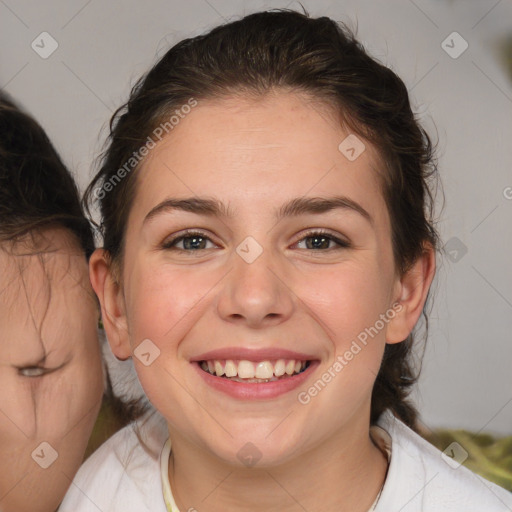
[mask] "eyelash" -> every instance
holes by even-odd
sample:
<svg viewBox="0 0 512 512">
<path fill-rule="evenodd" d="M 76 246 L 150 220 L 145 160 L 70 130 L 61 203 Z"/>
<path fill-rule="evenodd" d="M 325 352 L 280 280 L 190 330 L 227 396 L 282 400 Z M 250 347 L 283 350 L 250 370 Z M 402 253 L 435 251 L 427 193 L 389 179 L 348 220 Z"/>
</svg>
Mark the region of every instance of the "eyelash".
<svg viewBox="0 0 512 512">
<path fill-rule="evenodd" d="M 306 239 L 320 236 L 336 243 L 338 247 L 323 249 L 310 249 L 313 251 L 320 251 L 322 252 L 334 250 L 346 249 L 351 247 L 350 243 L 336 237 L 326 230 L 320 229 L 307 232 L 302 236 L 303 237 L 294 244 L 296 244 Z M 173 245 L 188 238 L 200 237 L 211 241 L 209 237 L 205 235 L 205 233 L 199 231 L 187 230 L 185 233 L 166 241 L 162 245 L 162 249 L 175 250 L 185 252 L 198 252 L 205 249 L 190 250 L 177 248 Z"/>
<path fill-rule="evenodd" d="M 59 370 L 64 367 L 67 363 L 65 362 L 56 367 L 31 366 L 18 367 L 18 374 L 23 377 L 28 378 L 36 378 L 44 376 Z"/>
</svg>

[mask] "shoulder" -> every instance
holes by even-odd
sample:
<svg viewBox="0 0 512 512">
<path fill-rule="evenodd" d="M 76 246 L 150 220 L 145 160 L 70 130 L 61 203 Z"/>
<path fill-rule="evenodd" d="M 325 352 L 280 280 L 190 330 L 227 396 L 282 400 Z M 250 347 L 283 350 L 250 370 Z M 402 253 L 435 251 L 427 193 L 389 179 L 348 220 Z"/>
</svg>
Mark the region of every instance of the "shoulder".
<svg viewBox="0 0 512 512">
<path fill-rule="evenodd" d="M 403 512 L 446 512 L 485 512 L 504 512 L 512 510 L 512 494 L 500 487 L 475 474 L 457 462 L 457 446 L 453 447 L 454 458 L 449 458 L 387 411 L 379 420 L 378 425 L 388 432 L 392 441 L 391 461 L 384 488 L 376 510 L 386 512 L 390 510 L 399 510 Z"/>
<path fill-rule="evenodd" d="M 168 434 L 162 418 L 157 414 L 150 418 L 145 422 L 136 422 L 123 428 L 108 440 L 84 462 L 71 483 L 68 491 L 58 512 L 85 512 L 101 510 L 112 512 L 146 511 L 165 512 L 165 507 L 162 496 L 159 456 Z M 146 447 L 142 446 L 137 435 L 137 427 Z"/>
</svg>

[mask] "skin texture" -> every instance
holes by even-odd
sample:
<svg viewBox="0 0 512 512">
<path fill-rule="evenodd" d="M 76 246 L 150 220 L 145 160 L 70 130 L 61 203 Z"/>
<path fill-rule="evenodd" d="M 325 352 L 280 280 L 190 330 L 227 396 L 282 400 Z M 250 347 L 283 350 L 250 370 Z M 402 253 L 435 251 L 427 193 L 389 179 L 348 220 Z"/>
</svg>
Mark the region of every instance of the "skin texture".
<svg viewBox="0 0 512 512">
<path fill-rule="evenodd" d="M 149 367 L 134 359 L 139 378 L 150 400 L 167 419 L 173 450 L 168 466 L 174 496 L 181 510 L 251 510 L 367 511 L 382 485 L 388 464 L 369 438 L 370 397 L 386 343 L 396 343 L 406 338 L 420 315 L 433 274 L 435 257 L 429 248 L 406 276 L 397 275 L 392 253 L 390 223 L 378 176 L 379 158 L 370 146 L 352 163 L 337 148 L 350 132 L 342 129 L 326 108 L 297 93 L 278 91 L 258 100 L 245 97 L 201 102 L 149 155 L 139 173 L 136 198 L 129 216 L 123 260 L 117 280 L 102 250 L 96 251 L 90 261 L 91 281 L 100 299 L 105 326 L 114 354 L 127 359 L 142 341 L 149 338 L 161 352 Z M 313 355 L 320 363 L 301 388 L 269 400 L 239 400 L 207 387 L 189 360 L 209 350 L 238 346 L 249 348 L 282 348 Z M 311 386 L 347 350 L 360 332 L 371 326 L 399 300 L 402 309 L 332 381 L 306 405 L 298 403 L 297 394 Z M 292 199 L 304 197 L 328 197 L 343 195 L 366 209 L 372 220 L 349 208 L 276 219 L 273 212 Z M 212 197 L 228 205 L 233 218 L 202 215 L 180 211 L 166 211 L 144 223 L 145 215 L 166 198 Z M 183 240 L 166 249 L 161 246 L 188 228 L 202 231 L 208 239 L 204 250 L 184 250 Z M 347 249 L 329 241 L 326 249 L 308 249 L 306 236 L 309 228 L 323 229 L 351 245 Z M 264 250 L 250 265 L 236 253 L 237 246 L 250 235 Z M 256 446 L 262 457 L 254 467 L 246 468 L 236 455 L 248 441 Z"/>
<path fill-rule="evenodd" d="M 13 245 L 2 244 L 0 252 L 0 326 L 0 476 L 0 510 L 7 512 L 25 510 L 47 512 L 56 510 L 81 462 L 100 406 L 103 390 L 103 377 L 101 359 L 96 327 L 99 313 L 88 277 L 87 263 L 76 241 L 63 229 L 52 229 L 38 235 L 35 247 L 32 239 Z M 47 463 L 54 453 L 46 445 L 40 446 L 42 442 L 48 443 L 57 453 L 57 459 L 45 470 L 36 462 Z"/>
</svg>

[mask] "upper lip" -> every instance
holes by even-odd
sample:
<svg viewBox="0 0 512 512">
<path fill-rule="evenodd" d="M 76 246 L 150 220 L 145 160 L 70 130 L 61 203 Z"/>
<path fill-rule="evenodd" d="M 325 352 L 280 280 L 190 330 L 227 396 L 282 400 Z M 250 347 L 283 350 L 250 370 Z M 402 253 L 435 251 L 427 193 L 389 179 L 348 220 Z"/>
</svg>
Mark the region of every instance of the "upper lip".
<svg viewBox="0 0 512 512">
<path fill-rule="evenodd" d="M 283 359 L 302 361 L 309 361 L 317 359 L 310 355 L 284 349 L 274 348 L 250 349 L 239 347 L 227 347 L 206 352 L 200 355 L 190 358 L 191 362 L 214 360 L 246 360 L 256 362 Z"/>
</svg>

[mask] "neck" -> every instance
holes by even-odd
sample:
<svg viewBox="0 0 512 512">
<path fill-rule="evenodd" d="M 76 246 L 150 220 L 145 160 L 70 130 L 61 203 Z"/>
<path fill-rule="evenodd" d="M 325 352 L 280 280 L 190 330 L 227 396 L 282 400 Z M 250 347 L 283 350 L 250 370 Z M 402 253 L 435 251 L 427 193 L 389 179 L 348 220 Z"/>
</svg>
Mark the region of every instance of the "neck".
<svg viewBox="0 0 512 512">
<path fill-rule="evenodd" d="M 277 466 L 244 468 L 236 467 L 209 454 L 175 433 L 171 437 L 172 451 L 169 463 L 169 477 L 174 498 L 181 512 L 196 510 L 211 512 L 234 510 L 245 512 L 259 511 L 284 512 L 308 511 L 367 512 L 383 485 L 387 468 L 387 460 L 380 450 L 374 445 L 369 436 L 369 424 L 366 417 L 363 422 L 339 432 L 317 445 L 313 449 L 286 463 Z"/>
</svg>

